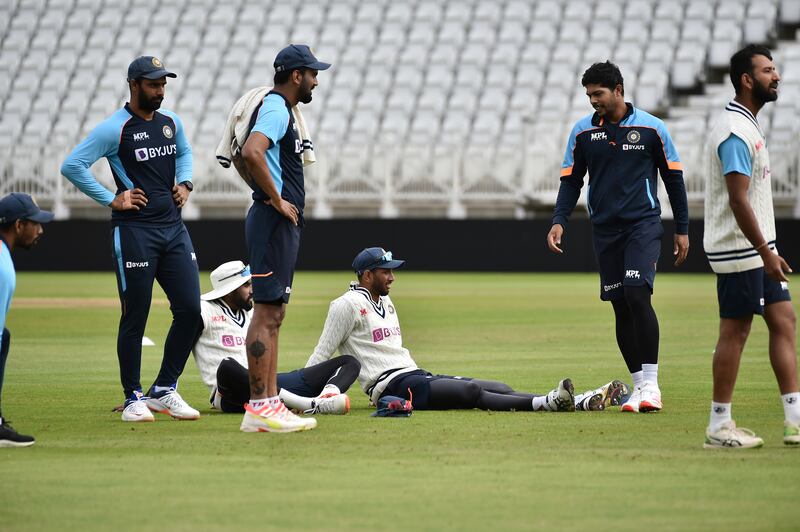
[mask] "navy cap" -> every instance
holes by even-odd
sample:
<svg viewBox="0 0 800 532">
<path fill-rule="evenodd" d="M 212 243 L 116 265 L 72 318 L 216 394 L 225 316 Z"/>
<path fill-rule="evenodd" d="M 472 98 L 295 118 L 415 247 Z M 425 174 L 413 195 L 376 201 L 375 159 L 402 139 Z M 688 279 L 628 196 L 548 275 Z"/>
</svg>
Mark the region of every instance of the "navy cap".
<svg viewBox="0 0 800 532">
<path fill-rule="evenodd" d="M 318 70 L 325 70 L 329 68 L 331 64 L 319 61 L 312 52 L 309 46 L 300 44 L 291 44 L 279 52 L 276 57 L 273 65 L 276 72 L 288 71 L 301 68 L 306 68 Z"/>
<path fill-rule="evenodd" d="M 356 256 L 351 266 L 357 274 L 363 273 L 365 271 L 371 270 L 379 268 L 392 269 L 400 268 L 405 264 L 405 260 L 393 259 L 392 252 L 379 247 L 371 247 L 363 250 Z"/>
<path fill-rule="evenodd" d="M 166 77 L 177 78 L 176 74 L 166 70 L 162 61 L 155 57 L 151 56 L 142 56 L 133 60 L 128 67 L 127 79 L 132 80 L 142 78 L 151 79 L 158 79 L 162 77 Z"/>
<path fill-rule="evenodd" d="M 33 198 L 30 195 L 22 193 L 12 193 L 0 199 L 0 224 L 5 224 L 13 222 L 17 220 L 29 220 L 40 223 L 45 223 L 50 222 L 53 218 L 55 214 L 40 209 Z"/>
</svg>

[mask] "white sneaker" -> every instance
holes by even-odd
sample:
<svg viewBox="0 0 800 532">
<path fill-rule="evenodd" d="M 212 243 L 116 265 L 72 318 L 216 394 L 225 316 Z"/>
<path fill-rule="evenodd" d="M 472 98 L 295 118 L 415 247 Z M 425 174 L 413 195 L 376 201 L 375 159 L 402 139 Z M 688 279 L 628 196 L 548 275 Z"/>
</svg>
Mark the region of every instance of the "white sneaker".
<svg viewBox="0 0 800 532">
<path fill-rule="evenodd" d="M 571 380 L 568 378 L 560 381 L 557 387 L 549 392 L 546 397 L 547 410 L 552 411 L 563 411 L 568 412 L 575 411 L 575 405 L 574 388 Z"/>
<path fill-rule="evenodd" d="M 641 396 L 641 387 L 634 387 L 634 389 L 627 401 L 622 404 L 621 409 L 622 412 L 632 412 L 637 413 L 639 412 L 639 408 Z"/>
<path fill-rule="evenodd" d="M 317 424 L 316 419 L 312 418 L 302 418 L 294 414 L 286 408 L 284 404 L 280 402 L 280 406 L 276 408 L 266 405 L 256 411 L 249 403 L 245 405 L 245 413 L 239 429 L 244 432 L 272 432 L 283 433 L 309 430 L 315 428 Z"/>
<path fill-rule="evenodd" d="M 312 407 L 304 412 L 304 414 L 337 414 L 341 415 L 349 413 L 350 403 L 349 397 L 345 394 L 334 394 L 336 395 L 322 396 L 317 397 L 312 400 Z"/>
<path fill-rule="evenodd" d="M 146 402 L 148 408 L 152 411 L 168 415 L 179 420 L 195 420 L 200 417 L 200 413 L 185 402 L 178 392 L 173 389 L 171 389 L 159 398 L 148 397 Z"/>
<path fill-rule="evenodd" d="M 783 440 L 784 444 L 789 445 L 800 445 L 800 424 L 793 423 L 785 419 L 784 424 L 784 435 Z"/>
<path fill-rule="evenodd" d="M 655 383 L 645 382 L 640 391 L 639 412 L 644 413 L 661 411 L 663 407 L 660 390 Z"/>
<path fill-rule="evenodd" d="M 744 428 L 737 428 L 735 422 L 732 420 L 725 423 L 717 430 L 711 433 L 707 427 L 704 446 L 703 447 L 707 449 L 720 448 L 728 448 L 732 449 L 739 448 L 757 448 L 762 446 L 764 442 L 761 438 L 756 436 L 751 430 Z"/>
<path fill-rule="evenodd" d="M 146 398 L 139 393 L 140 399 L 132 401 L 125 406 L 122 413 L 121 420 L 128 422 L 154 422 L 154 417 L 148 408 Z"/>
</svg>

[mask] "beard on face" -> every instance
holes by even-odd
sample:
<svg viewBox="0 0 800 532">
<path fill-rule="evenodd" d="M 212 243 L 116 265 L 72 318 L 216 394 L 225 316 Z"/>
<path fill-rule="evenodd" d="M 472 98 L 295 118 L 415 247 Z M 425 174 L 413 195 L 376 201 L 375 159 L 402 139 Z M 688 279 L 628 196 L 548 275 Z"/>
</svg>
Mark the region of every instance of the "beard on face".
<svg viewBox="0 0 800 532">
<path fill-rule="evenodd" d="M 753 96 L 756 100 L 762 104 L 769 102 L 776 101 L 778 97 L 777 89 L 774 93 L 772 90 L 771 83 L 766 86 L 755 80 L 753 88 Z"/>
<path fill-rule="evenodd" d="M 142 91 L 138 97 L 137 101 L 139 108 L 144 110 L 151 111 L 155 111 L 159 109 L 163 98 L 159 97 L 148 98 Z"/>
</svg>

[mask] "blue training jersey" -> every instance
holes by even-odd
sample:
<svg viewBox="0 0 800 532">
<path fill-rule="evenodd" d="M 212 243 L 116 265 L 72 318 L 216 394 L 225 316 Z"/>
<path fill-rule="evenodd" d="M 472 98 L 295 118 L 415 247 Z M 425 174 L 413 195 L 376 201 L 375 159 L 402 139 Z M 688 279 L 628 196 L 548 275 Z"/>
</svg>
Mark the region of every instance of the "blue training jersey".
<svg viewBox="0 0 800 532">
<path fill-rule="evenodd" d="M 2 340 L 3 330 L 5 327 L 8 312 L 15 289 L 16 278 L 15 277 L 15 270 L 9 249 L 6 243 L 0 237 L 0 343 Z"/>
<path fill-rule="evenodd" d="M 565 225 L 577 202 L 587 171 L 589 175 L 587 203 L 592 223 L 597 226 L 617 227 L 651 217 L 659 217 L 661 213 L 657 192 L 657 177 L 659 172 L 667 190 L 676 223 L 676 234 L 688 234 L 688 204 L 680 159 L 663 121 L 627 103 L 627 112 L 618 124 L 608 122 L 594 113 L 576 122 L 569 137 L 561 171 L 561 182 L 552 223 Z"/>
<path fill-rule="evenodd" d="M 276 92 L 269 92 L 263 100 L 251 132 L 259 132 L 269 139 L 269 147 L 265 154 L 268 169 L 277 190 L 283 199 L 295 205 L 302 216 L 305 201 L 304 178 L 302 159 L 303 146 L 299 136 L 290 105 L 282 95 Z M 254 183 L 252 198 L 256 201 L 265 201 L 270 197 Z"/>
<path fill-rule="evenodd" d="M 174 203 L 172 189 L 174 184 L 192 180 L 192 151 L 181 121 L 175 113 L 163 109 L 155 112 L 152 120 L 146 120 L 133 113 L 127 104 L 92 130 L 89 134 L 68 156 L 61 167 L 62 174 L 80 190 L 99 203 L 106 206 L 121 192 L 136 188 L 143 190 L 148 200 L 146 207 L 139 211 L 112 211 L 113 224 L 143 225 L 171 225 L 181 220 L 180 211 Z M 98 183 L 90 171 L 90 166 L 104 156 L 108 161 L 118 190 L 114 194 Z"/>
</svg>

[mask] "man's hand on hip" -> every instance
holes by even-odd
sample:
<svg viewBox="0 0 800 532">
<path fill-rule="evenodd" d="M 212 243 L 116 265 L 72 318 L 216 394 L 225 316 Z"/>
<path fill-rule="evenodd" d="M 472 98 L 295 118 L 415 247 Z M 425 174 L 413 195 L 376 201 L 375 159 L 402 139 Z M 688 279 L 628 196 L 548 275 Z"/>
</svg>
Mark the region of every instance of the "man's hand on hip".
<svg viewBox="0 0 800 532">
<path fill-rule="evenodd" d="M 138 211 L 144 208 L 147 204 L 147 198 L 141 189 L 136 188 L 131 190 L 126 190 L 116 196 L 109 205 L 113 210 L 120 211 L 127 211 L 129 210 Z"/>
</svg>

